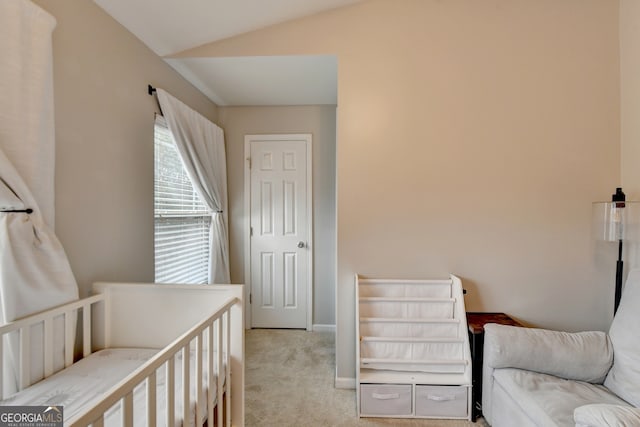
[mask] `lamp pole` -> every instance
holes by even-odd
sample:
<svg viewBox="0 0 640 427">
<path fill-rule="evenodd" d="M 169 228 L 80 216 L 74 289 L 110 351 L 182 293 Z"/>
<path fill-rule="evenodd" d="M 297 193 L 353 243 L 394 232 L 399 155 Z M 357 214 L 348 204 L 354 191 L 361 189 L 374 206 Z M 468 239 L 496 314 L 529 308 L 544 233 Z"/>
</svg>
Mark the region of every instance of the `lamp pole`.
<svg viewBox="0 0 640 427">
<path fill-rule="evenodd" d="M 623 241 L 624 240 L 620 239 L 618 245 L 618 259 L 616 265 L 616 278 L 615 289 L 614 310 L 614 314 L 616 313 L 621 300 L 622 283 L 623 273 L 623 263 L 622 259 L 623 245 Z"/>
<path fill-rule="evenodd" d="M 623 263 L 622 256 L 623 252 L 624 222 L 624 216 L 622 210 L 625 206 L 626 197 L 621 188 L 616 188 L 616 193 L 612 195 L 613 208 L 615 211 L 614 219 L 618 222 L 616 232 L 618 240 L 618 259 L 616 265 L 616 276 L 614 302 L 614 314 L 615 314 L 620 303 L 622 290 L 623 268 Z"/>
</svg>

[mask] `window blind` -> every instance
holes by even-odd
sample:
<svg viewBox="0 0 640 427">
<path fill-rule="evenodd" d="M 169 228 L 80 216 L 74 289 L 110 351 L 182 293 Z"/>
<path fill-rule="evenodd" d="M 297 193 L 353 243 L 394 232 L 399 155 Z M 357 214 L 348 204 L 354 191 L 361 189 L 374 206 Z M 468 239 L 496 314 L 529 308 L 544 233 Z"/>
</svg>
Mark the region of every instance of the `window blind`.
<svg viewBox="0 0 640 427">
<path fill-rule="evenodd" d="M 209 244 L 209 235 L 211 216 L 208 210 L 193 187 L 185 171 L 174 140 L 162 117 L 157 115 L 154 130 L 154 224 L 155 246 L 155 281 L 159 283 L 176 283 L 203 284 L 208 282 Z"/>
</svg>

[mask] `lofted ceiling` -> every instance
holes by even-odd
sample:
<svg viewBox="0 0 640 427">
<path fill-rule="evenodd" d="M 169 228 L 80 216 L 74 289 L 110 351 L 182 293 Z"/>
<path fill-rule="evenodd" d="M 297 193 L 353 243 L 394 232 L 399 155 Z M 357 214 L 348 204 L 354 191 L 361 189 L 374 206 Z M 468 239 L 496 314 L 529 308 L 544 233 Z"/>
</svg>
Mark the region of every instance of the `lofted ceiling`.
<svg viewBox="0 0 640 427">
<path fill-rule="evenodd" d="M 126 0 L 93 0 L 104 10 L 157 54 L 163 57 L 208 43 L 335 8 L 349 5 L 363 0 Z M 164 58 L 171 66 L 215 103 L 222 106 L 245 105 L 286 105 L 337 104 L 337 62 L 334 56 L 278 56 L 272 57 L 195 58 Z"/>
</svg>

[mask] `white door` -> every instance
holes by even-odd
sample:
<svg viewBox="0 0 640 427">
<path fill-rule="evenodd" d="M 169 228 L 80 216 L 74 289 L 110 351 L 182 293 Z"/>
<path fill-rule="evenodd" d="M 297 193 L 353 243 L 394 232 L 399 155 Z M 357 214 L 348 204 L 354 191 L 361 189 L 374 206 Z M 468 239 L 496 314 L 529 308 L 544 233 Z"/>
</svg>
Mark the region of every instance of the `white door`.
<svg viewBox="0 0 640 427">
<path fill-rule="evenodd" d="M 250 189 L 249 193 L 250 217 L 249 260 L 251 291 L 251 326 L 261 328 L 300 328 L 311 329 L 310 311 L 311 287 L 311 135 L 249 135 L 245 139 L 249 156 Z"/>
</svg>

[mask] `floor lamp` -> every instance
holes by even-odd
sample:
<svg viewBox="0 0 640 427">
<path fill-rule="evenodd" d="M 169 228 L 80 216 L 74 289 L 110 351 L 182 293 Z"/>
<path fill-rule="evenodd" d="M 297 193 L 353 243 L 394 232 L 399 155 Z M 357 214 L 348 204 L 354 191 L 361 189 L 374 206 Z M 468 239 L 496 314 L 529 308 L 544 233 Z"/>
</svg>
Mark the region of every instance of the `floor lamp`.
<svg viewBox="0 0 640 427">
<path fill-rule="evenodd" d="M 628 202 L 622 188 L 617 188 L 611 198 L 611 202 L 594 202 L 598 237 L 597 235 L 597 239 L 617 243 L 618 257 L 616 263 L 615 290 L 614 299 L 614 315 L 617 310 L 621 298 L 624 268 L 623 253 L 623 244 L 629 237 L 629 228 L 636 228 L 637 225 L 635 220 L 634 207 L 638 202 Z"/>
</svg>

